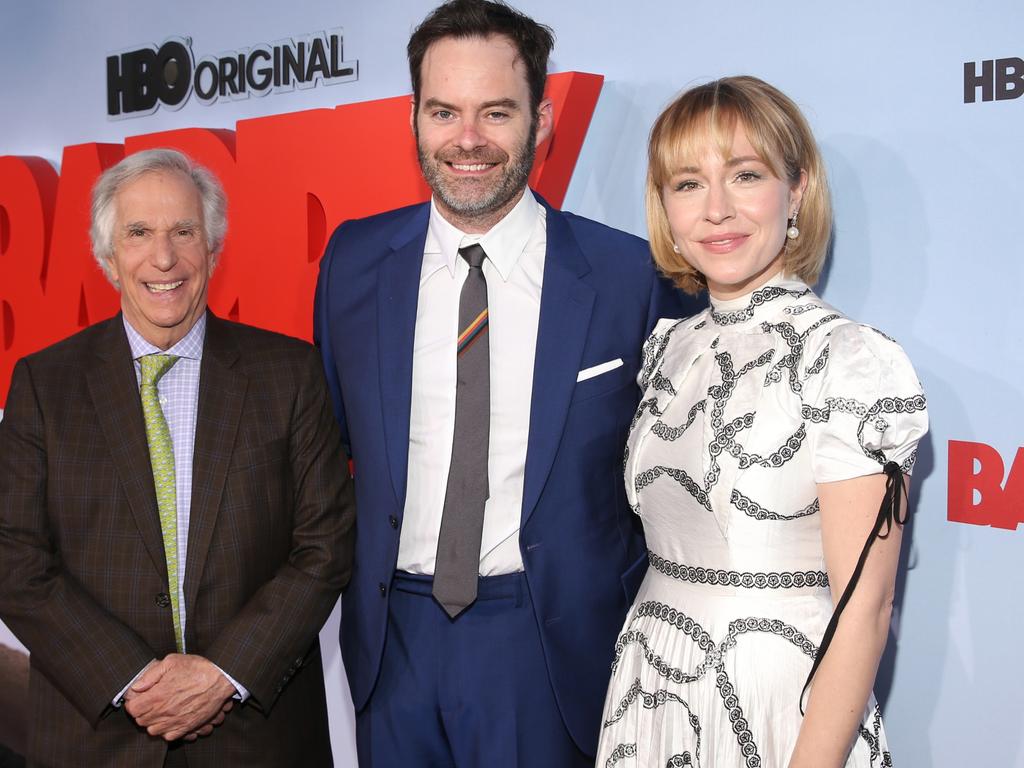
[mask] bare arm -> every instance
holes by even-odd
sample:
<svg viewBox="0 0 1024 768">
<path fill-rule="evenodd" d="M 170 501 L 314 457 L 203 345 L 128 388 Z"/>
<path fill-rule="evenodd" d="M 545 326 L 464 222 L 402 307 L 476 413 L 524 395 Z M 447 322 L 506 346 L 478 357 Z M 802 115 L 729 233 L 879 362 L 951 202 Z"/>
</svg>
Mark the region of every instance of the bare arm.
<svg viewBox="0 0 1024 768">
<path fill-rule="evenodd" d="M 855 591 L 842 615 L 830 647 L 815 675 L 808 698 L 806 712 L 789 768 L 841 768 L 845 763 L 870 696 L 881 655 L 887 641 L 903 527 L 894 524 L 888 536 L 874 541 Z M 823 549 L 834 601 L 838 601 L 851 577 L 865 542 L 877 518 L 887 479 L 884 473 L 818 485 Z"/>
</svg>

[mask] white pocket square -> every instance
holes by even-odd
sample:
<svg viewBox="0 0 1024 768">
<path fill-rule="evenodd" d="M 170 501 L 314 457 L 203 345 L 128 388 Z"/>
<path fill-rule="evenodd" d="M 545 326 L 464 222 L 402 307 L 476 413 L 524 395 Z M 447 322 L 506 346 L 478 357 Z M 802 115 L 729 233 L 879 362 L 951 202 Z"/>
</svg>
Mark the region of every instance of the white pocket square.
<svg viewBox="0 0 1024 768">
<path fill-rule="evenodd" d="M 613 370 L 623 365 L 623 360 L 619 358 L 604 363 L 581 370 L 578 374 L 577 379 L 577 383 L 597 376 Z"/>
</svg>

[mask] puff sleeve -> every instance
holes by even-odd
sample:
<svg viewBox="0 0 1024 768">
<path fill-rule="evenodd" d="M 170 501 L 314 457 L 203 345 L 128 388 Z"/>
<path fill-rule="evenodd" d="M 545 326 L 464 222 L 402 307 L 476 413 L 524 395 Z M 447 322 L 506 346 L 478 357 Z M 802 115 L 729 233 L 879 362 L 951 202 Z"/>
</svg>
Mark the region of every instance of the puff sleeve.
<svg viewBox="0 0 1024 768">
<path fill-rule="evenodd" d="M 818 483 L 838 481 L 881 472 L 887 462 L 895 462 L 906 474 L 912 471 L 918 443 L 928 429 L 926 402 L 919 380 L 905 352 L 896 342 L 873 328 L 851 322 L 834 327 L 807 359 L 806 376 L 802 389 L 802 413 L 810 442 L 813 478 Z"/>
</svg>

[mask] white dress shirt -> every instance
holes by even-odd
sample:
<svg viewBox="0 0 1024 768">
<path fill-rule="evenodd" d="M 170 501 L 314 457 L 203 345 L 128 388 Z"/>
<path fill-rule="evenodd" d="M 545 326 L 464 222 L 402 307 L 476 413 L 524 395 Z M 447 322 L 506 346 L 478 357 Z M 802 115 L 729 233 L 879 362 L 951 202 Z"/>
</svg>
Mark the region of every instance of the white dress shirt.
<svg viewBox="0 0 1024 768">
<path fill-rule="evenodd" d="M 489 319 L 490 417 L 488 469 L 489 498 L 486 504 L 480 555 L 480 575 L 487 576 L 523 571 L 519 537 L 536 344 L 546 247 L 546 213 L 528 188 L 514 208 L 485 235 L 466 235 L 443 218 L 432 201 L 420 279 L 413 362 L 407 489 L 397 568 L 411 573 L 433 574 L 453 444 L 457 369 L 456 349 L 460 293 L 469 268 L 457 249 L 478 241 L 487 255 L 482 267 L 487 283 Z"/>
</svg>

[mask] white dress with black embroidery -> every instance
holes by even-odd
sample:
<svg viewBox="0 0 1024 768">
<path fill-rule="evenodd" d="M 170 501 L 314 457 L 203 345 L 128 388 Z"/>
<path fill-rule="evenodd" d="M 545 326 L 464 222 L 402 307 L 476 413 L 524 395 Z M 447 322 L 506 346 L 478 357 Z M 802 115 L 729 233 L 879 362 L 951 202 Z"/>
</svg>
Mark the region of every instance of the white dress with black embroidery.
<svg viewBox="0 0 1024 768">
<path fill-rule="evenodd" d="M 645 527 L 651 565 L 618 641 L 603 719 L 597 766 L 786 768 L 802 721 L 799 706 L 801 691 L 833 610 L 822 548 L 816 484 L 878 473 L 891 460 L 910 473 L 918 442 L 927 429 L 926 403 L 917 376 L 901 347 L 878 331 L 851 321 L 819 299 L 803 282 L 781 277 L 742 298 L 719 303 L 692 319 L 660 322 L 646 344 L 640 382 L 645 391 L 630 432 L 625 461 L 626 494 Z M 861 768 L 892 765 L 876 704 L 870 701 L 846 766 Z"/>
</svg>

